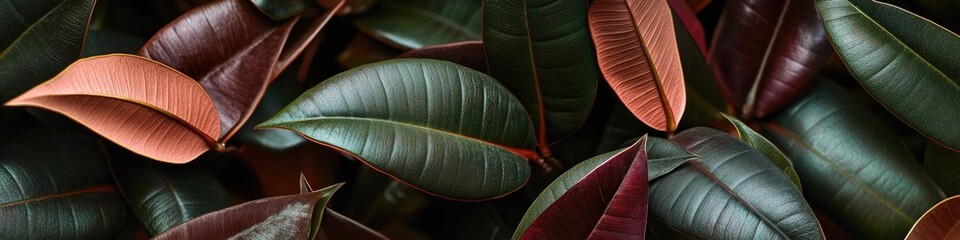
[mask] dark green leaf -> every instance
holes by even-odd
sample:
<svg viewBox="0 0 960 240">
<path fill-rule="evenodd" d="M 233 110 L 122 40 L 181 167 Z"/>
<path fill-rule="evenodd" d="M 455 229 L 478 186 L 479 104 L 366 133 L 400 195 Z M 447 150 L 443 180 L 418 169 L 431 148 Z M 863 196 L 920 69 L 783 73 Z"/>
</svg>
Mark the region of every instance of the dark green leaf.
<svg viewBox="0 0 960 240">
<path fill-rule="evenodd" d="M 831 42 L 850 71 L 873 97 L 898 117 L 924 135 L 955 150 L 960 150 L 960 133 L 954 123 L 960 118 L 960 43 L 960 37 L 925 19 L 888 4 L 869 0 L 818 0 L 816 4 Z"/>
<path fill-rule="evenodd" d="M 299 14 L 307 9 L 309 2 L 306 0 L 251 0 L 258 9 L 267 16 L 276 21 L 284 20 Z"/>
<path fill-rule="evenodd" d="M 121 195 L 114 187 L 101 149 L 95 142 L 76 134 L 45 128 L 41 128 L 12 139 L 4 139 L 0 146 L 0 168 L 4 169 L 0 174 L 0 220 L 0 239 L 100 239 L 111 238 L 119 232 L 126 221 L 127 211 Z"/>
<path fill-rule="evenodd" d="M 488 76 L 471 69 L 450 62 L 425 59 L 395 59 L 371 64 L 350 70 L 328 79 L 305 93 L 260 127 L 290 129 L 320 144 L 332 146 L 359 158 L 367 165 L 390 176 L 427 192 L 454 199 L 477 200 L 493 198 L 504 195 L 521 187 L 529 177 L 530 167 L 523 157 L 533 158 L 533 128 L 520 103 L 504 88 Z"/>
<path fill-rule="evenodd" d="M 813 85 L 806 95 L 777 115 L 774 123 L 763 126 L 762 132 L 790 158 L 806 189 L 807 197 L 856 238 L 899 238 L 905 236 L 910 227 L 924 211 L 944 197 L 943 193 L 933 182 L 895 134 L 876 116 L 860 105 L 841 87 L 829 81 L 822 80 Z"/>
<path fill-rule="evenodd" d="M 390 45 L 403 50 L 416 49 L 429 46 L 463 41 L 480 40 L 481 14 L 481 1 L 475 0 L 402 0 L 400 1 L 384 1 L 380 2 L 368 12 L 357 17 L 354 22 L 358 29 Z"/>
<path fill-rule="evenodd" d="M 146 39 L 139 38 L 139 37 L 109 30 L 89 30 L 86 35 L 86 40 L 82 50 L 81 57 L 86 57 L 98 55 L 102 55 L 112 53 L 124 53 L 135 54 L 146 41 Z"/>
<path fill-rule="evenodd" d="M 692 236 L 708 239 L 819 239 L 823 238 L 814 214 L 800 193 L 780 169 L 764 157 L 761 153 L 726 133 L 711 129 L 698 127 L 687 130 L 670 139 L 690 152 L 701 156 L 697 161 L 689 161 L 681 167 L 651 183 L 650 208 L 652 213 L 668 224 Z"/>
<path fill-rule="evenodd" d="M 668 225 L 658 218 L 650 216 L 648 221 L 646 234 L 645 239 L 660 240 L 694 240 L 697 239 L 673 228 Z"/>
<path fill-rule="evenodd" d="M 798 190 L 802 190 L 800 179 L 790 160 L 771 142 L 742 122 L 734 117 L 726 114 L 722 114 L 736 129 L 738 134 L 738 138 L 745 143 L 760 152 L 769 160 L 782 170 L 787 177 L 794 183 Z"/>
<path fill-rule="evenodd" d="M 929 143 L 926 149 L 924 160 L 924 167 L 928 173 L 933 179 L 943 190 L 947 196 L 960 195 L 960 153 L 949 150 L 933 143 Z"/>
</svg>

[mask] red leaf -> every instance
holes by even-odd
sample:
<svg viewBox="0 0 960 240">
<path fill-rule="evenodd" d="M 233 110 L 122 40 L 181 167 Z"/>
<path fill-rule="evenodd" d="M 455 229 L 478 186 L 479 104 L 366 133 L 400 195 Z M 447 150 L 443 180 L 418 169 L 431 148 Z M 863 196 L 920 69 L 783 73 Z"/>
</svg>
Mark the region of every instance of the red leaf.
<svg viewBox="0 0 960 240">
<path fill-rule="evenodd" d="M 399 58 L 425 58 L 443 60 L 453 62 L 487 74 L 487 62 L 482 41 L 465 41 L 426 47 L 409 51 L 396 57 Z"/>
<path fill-rule="evenodd" d="M 686 0 L 686 3 L 690 9 L 691 9 L 695 12 L 699 12 L 702 10 L 712 2 L 712 0 Z"/>
<path fill-rule="evenodd" d="M 678 17 L 695 42 L 701 52 L 701 54 L 705 56 L 707 54 L 707 50 L 705 41 L 705 32 L 700 21 L 697 17 L 695 12 L 682 0 L 668 0 L 669 6 Z"/>
<path fill-rule="evenodd" d="M 912 240 L 948 239 L 956 239 L 960 238 L 960 231 L 956 231 L 960 228 L 960 195 L 949 198 L 940 202 L 927 211 L 914 225 L 905 239 Z"/>
</svg>

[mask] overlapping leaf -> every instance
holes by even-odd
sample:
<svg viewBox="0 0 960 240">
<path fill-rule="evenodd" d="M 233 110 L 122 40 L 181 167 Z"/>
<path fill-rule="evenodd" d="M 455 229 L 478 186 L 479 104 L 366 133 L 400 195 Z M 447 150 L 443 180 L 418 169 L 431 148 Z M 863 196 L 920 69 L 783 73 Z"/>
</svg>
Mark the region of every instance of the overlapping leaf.
<svg viewBox="0 0 960 240">
<path fill-rule="evenodd" d="M 327 208 L 323 213 L 322 220 L 316 217 L 311 224 L 312 234 L 308 239 L 330 240 L 343 239 L 365 239 L 369 240 L 378 239 L 386 240 L 387 238 L 381 234 L 331 209 Z M 302 172 L 300 178 L 300 193 L 302 194 L 314 191 Z"/>
<path fill-rule="evenodd" d="M 764 126 L 762 132 L 790 158 L 806 189 L 806 196 L 856 238 L 896 238 L 904 236 L 910 227 L 925 210 L 943 198 L 943 194 L 892 130 L 876 116 L 860 105 L 839 86 L 829 81 L 818 81 L 807 94 L 776 117 L 775 123 Z"/>
<path fill-rule="evenodd" d="M 732 116 L 724 114 L 723 116 L 736 128 L 738 138 L 745 143 L 760 152 L 769 160 L 782 170 L 787 177 L 794 183 L 798 190 L 802 190 L 800 179 L 790 160 L 786 157 L 782 151 L 778 149 L 775 145 L 745 124 Z"/>
<path fill-rule="evenodd" d="M 524 158 L 533 158 L 533 128 L 520 103 L 504 88 L 488 76 L 465 67 L 444 61 L 421 59 L 397 59 L 361 66 L 328 79 L 305 93 L 260 127 L 279 128 L 293 130 L 315 142 L 335 147 L 359 158 L 370 167 L 427 192 L 454 199 L 475 200 L 494 198 L 511 192 L 522 186 L 530 175 L 530 169 Z"/>
<path fill-rule="evenodd" d="M 960 227 L 960 196 L 953 196 L 938 203 L 928 210 L 914 225 L 905 239 L 912 240 L 956 239 L 960 237 L 960 232 L 955 230 Z"/>
<path fill-rule="evenodd" d="M 586 20 L 587 2 L 578 0 L 491 0 L 483 2 L 483 42 L 489 65 L 489 74 L 507 87 L 524 105 L 537 130 L 538 143 L 546 156 L 550 155 L 547 146 L 572 134 L 587 119 L 596 92 L 598 75 Z"/>
<path fill-rule="evenodd" d="M 96 143 L 79 135 L 52 129 L 43 128 L 29 132 L 22 136 L 0 140 L 0 165 L 5 171 L 0 172 L 0 218 L 4 219 L 0 227 L 0 238 L 7 239 L 101 239 L 114 237 L 126 221 L 127 211 L 122 197 L 114 187 L 102 151 Z"/>
<path fill-rule="evenodd" d="M 816 6 L 832 43 L 849 70 L 874 98 L 899 118 L 924 135 L 954 150 L 960 150 L 960 131 L 956 131 L 955 123 L 960 117 L 960 52 L 960 37 L 927 20 L 889 4 L 868 0 L 817 0 Z"/>
<path fill-rule="evenodd" d="M 278 21 L 285 20 L 299 14 L 308 8 L 310 3 L 309 0 L 250 0 L 262 13 L 274 20 Z"/>
<path fill-rule="evenodd" d="M 482 41 L 466 41 L 447 44 L 432 46 L 409 51 L 396 57 L 399 58 L 426 58 L 449 61 L 465 66 L 478 71 L 486 73 L 488 69 Z"/>
<path fill-rule="evenodd" d="M 336 11 L 337 16 L 344 16 L 348 15 L 359 14 L 365 12 L 375 5 L 379 1 L 375 0 L 313 0 L 322 6 L 327 9 L 333 9 L 343 1 L 344 5 L 340 11 Z"/>
<path fill-rule="evenodd" d="M 936 183 L 942 188 L 947 196 L 960 194 L 960 153 L 949 150 L 935 144 L 929 143 L 926 149 L 924 157 L 924 166 L 927 172 Z"/>
<path fill-rule="evenodd" d="M 57 76 L 7 103 L 8 106 L 27 106 L 45 108 L 65 115 L 88 127 L 108 139 L 132 151 L 147 157 L 170 163 L 184 163 L 192 160 L 212 147 L 221 147 L 213 138 L 220 132 L 216 109 L 211 99 L 194 80 L 162 64 L 134 55 L 117 54 L 100 56 L 82 59 L 70 66 Z"/>
<path fill-rule="evenodd" d="M 75 60 L 80 54 L 84 41 L 84 37 L 96 0 L 32 0 L 30 1 L 7 1 L 0 5 L 0 30 L 0 102 L 6 102 L 55 75 Z M 7 109 L 0 112 L 0 118 L 10 114 Z"/>
<path fill-rule="evenodd" d="M 358 29 L 394 47 L 405 50 L 416 49 L 428 46 L 480 39 L 481 17 L 481 1 L 473 0 L 398 0 L 380 2 L 368 12 L 357 17 L 354 22 Z"/>
<path fill-rule="evenodd" d="M 741 113 L 748 118 L 763 117 L 780 109 L 802 95 L 825 62 L 830 53 L 826 36 L 813 4 L 809 1 L 797 0 L 778 1 L 760 0 L 735 0 L 726 2 L 723 13 L 717 25 L 707 59 L 714 70 L 723 79 L 721 87 Z"/>
<path fill-rule="evenodd" d="M 684 80 L 671 13 L 666 1 L 658 0 L 626 1 L 608 0 L 593 1 L 589 11 L 590 29 L 597 51 L 597 59 L 600 69 L 610 85 L 634 115 L 646 124 L 657 130 L 673 132 L 676 128 L 685 108 L 686 102 Z"/>
</svg>

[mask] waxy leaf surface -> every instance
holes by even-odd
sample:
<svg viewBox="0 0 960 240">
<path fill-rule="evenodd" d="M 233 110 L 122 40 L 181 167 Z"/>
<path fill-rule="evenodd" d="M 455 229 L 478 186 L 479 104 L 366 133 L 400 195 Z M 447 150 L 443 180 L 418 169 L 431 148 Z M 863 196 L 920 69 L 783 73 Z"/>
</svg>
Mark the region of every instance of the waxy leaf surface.
<svg viewBox="0 0 960 240">
<path fill-rule="evenodd" d="M 397 56 L 397 58 L 425 58 L 449 61 L 455 63 L 459 64 L 484 73 L 488 71 L 486 58 L 482 41 L 467 41 L 433 46 L 412 50 Z"/>
<path fill-rule="evenodd" d="M 368 12 L 357 17 L 354 22 L 358 29 L 377 39 L 397 48 L 405 50 L 416 49 L 428 46 L 480 39 L 481 19 L 481 1 L 475 0 L 392 0 L 380 2 Z"/>
<path fill-rule="evenodd" d="M 745 124 L 732 116 L 724 114 L 723 115 L 736 129 L 738 138 L 745 143 L 760 152 L 769 160 L 782 170 L 787 177 L 794 183 L 797 188 L 802 191 L 800 179 L 789 158 L 771 142 Z"/>
<path fill-rule="evenodd" d="M 216 109 L 211 99 L 195 81 L 179 72 L 155 61 L 132 55 L 116 54 L 82 59 L 71 65 L 56 77 L 8 102 L 6 106 L 27 106 L 43 108 L 60 113 L 88 127 L 99 134 L 125 148 L 149 158 L 172 163 L 184 163 L 190 161 L 217 144 L 213 139 L 219 132 L 219 122 Z"/>
</svg>

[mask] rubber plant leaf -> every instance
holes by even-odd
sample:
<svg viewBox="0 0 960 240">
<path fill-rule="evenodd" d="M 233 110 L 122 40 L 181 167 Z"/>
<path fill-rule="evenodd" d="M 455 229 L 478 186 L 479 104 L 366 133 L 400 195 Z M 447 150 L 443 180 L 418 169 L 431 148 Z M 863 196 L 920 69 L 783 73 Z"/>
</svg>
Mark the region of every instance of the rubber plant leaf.
<svg viewBox="0 0 960 240">
<path fill-rule="evenodd" d="M 881 119 L 862 106 L 841 87 L 829 81 L 821 80 L 814 84 L 807 94 L 776 116 L 772 122 L 763 126 L 761 132 L 791 159 L 798 174 L 807 188 L 805 192 L 810 201 L 856 238 L 874 238 L 903 237 L 921 214 L 943 198 L 944 194 L 926 173 L 900 139 Z"/>
<path fill-rule="evenodd" d="M 465 66 L 483 73 L 487 73 L 488 69 L 482 41 L 466 41 L 426 47 L 409 51 L 396 57 L 399 58 L 425 58 L 449 61 L 455 63 Z"/>
<path fill-rule="evenodd" d="M 724 132 L 697 126 L 677 134 L 671 140 L 689 152 L 701 156 L 695 161 L 688 161 L 684 165 L 650 183 L 650 212 L 667 224 L 689 235 L 702 239 L 824 239 L 814 213 L 795 186 L 779 168 L 750 146 Z"/>
<path fill-rule="evenodd" d="M 712 1 L 713 0 L 686 0 L 686 2 L 691 9 L 695 12 L 699 12 L 709 5 Z"/>
<path fill-rule="evenodd" d="M 78 58 L 83 47 L 85 35 L 96 0 L 32 0 L 30 1 L 7 1 L 0 5 L 0 28 L 0 102 L 6 102 L 54 76 Z M 0 117 L 7 117 L 12 112 L 0 109 Z"/>
<path fill-rule="evenodd" d="M 705 31 L 695 12 L 683 0 L 666 0 L 673 13 L 675 30 L 677 37 L 681 58 L 685 55 L 681 52 L 688 46 L 685 46 L 680 42 L 683 34 L 686 34 L 686 37 L 691 39 L 701 54 L 701 58 L 707 54 L 706 40 Z M 687 64 L 681 64 L 685 66 Z M 687 75 L 685 71 L 685 76 Z"/>
<path fill-rule="evenodd" d="M 938 239 L 943 240 L 960 238 L 960 232 L 955 231 L 960 225 L 960 194 L 946 199 L 938 203 L 928 210 L 920 218 L 913 226 L 905 239 L 910 240 L 931 240 Z"/>
<path fill-rule="evenodd" d="M 666 1 L 656 0 L 623 1 L 617 0 L 599 0 L 592 3 L 589 13 L 589 26 L 597 51 L 597 60 L 604 77 L 622 101 L 635 116 L 650 127 L 661 131 L 674 132 L 684 112 L 686 103 L 684 80 L 671 12 Z"/>
<path fill-rule="evenodd" d="M 113 171 L 118 184 L 134 214 L 146 229 L 147 233 L 153 236 L 161 233 L 180 224 L 207 213 L 222 209 L 231 206 L 230 196 L 211 171 L 204 169 L 194 163 L 186 165 L 173 165 L 156 162 L 133 155 L 115 154 L 111 156 Z"/>
<path fill-rule="evenodd" d="M 301 13 L 308 8 L 311 3 L 307 0 L 250 0 L 261 12 L 273 20 L 280 21 L 288 19 Z"/>
<path fill-rule="evenodd" d="M 488 76 L 468 68 L 450 62 L 425 59 L 395 59 L 361 66 L 331 77 L 306 92 L 275 116 L 257 127 L 289 129 L 319 144 L 331 146 L 359 159 L 368 166 L 402 182 L 429 193 L 448 198 L 464 200 L 481 200 L 503 196 L 523 186 L 530 174 L 530 168 L 525 159 L 535 159 L 533 127 L 522 106 L 504 87 Z"/>
<path fill-rule="evenodd" d="M 312 239 L 325 240 L 329 239 L 333 240 L 338 239 L 367 239 L 372 240 L 377 239 L 384 240 L 389 239 L 380 233 L 365 226 L 331 209 L 326 208 L 321 219 L 315 217 L 311 223 L 312 235 L 307 239 Z M 300 194 L 307 193 L 314 191 L 305 177 L 301 172 L 300 179 Z"/>
<path fill-rule="evenodd" d="M 769 160 L 784 172 L 784 173 L 794 184 L 798 190 L 802 190 L 800 179 L 789 158 L 775 145 L 760 134 L 756 132 L 744 123 L 732 116 L 725 114 L 721 114 L 736 128 L 738 138 L 745 143 L 760 152 Z"/>
<path fill-rule="evenodd" d="M 750 118 L 766 116 L 784 107 L 801 96 L 826 62 L 831 52 L 823 26 L 811 1 L 795 0 L 735 0 L 726 2 L 724 9 L 716 28 L 707 58 L 710 65 L 723 80 L 721 87 L 744 117 Z"/>
<path fill-rule="evenodd" d="M 378 2 L 377 0 L 314 0 L 314 2 L 327 9 L 333 9 L 343 1 L 344 5 L 340 11 L 336 11 L 336 16 L 341 16 L 354 15 L 366 12 Z"/>
<path fill-rule="evenodd" d="M 927 172 L 931 177 L 943 190 L 947 196 L 960 194 L 960 152 L 955 152 L 933 143 L 928 143 L 925 152 L 923 164 Z"/>
<path fill-rule="evenodd" d="M 187 163 L 212 148 L 219 149 L 223 147 L 213 139 L 219 131 L 217 111 L 212 100 L 195 81 L 181 73 L 160 63 L 136 55 L 116 54 L 92 57 L 79 60 L 52 79 L 6 103 L 7 106 L 24 106 L 44 108 L 64 115 L 82 124 L 113 142 L 136 153 L 157 160 L 170 163 Z"/>
<path fill-rule="evenodd" d="M 578 0 L 483 0 L 483 40 L 490 76 L 498 80 L 512 92 L 524 105 L 534 123 L 537 133 L 538 144 L 545 158 L 551 157 L 548 145 L 559 141 L 574 133 L 588 117 L 596 94 L 598 73 L 594 52 L 587 25 L 587 2 Z"/>
<path fill-rule="evenodd" d="M 960 150 L 960 133 L 952 123 L 960 118 L 960 54 L 960 37 L 930 21 L 894 6 L 871 0 L 817 0 L 816 5 L 829 38 L 840 57 L 852 74 L 875 99 L 900 119 L 927 137 L 955 151 Z"/>
<path fill-rule="evenodd" d="M 347 69 L 355 68 L 362 65 L 390 59 L 402 53 L 402 52 L 378 41 L 362 33 L 356 33 L 343 51 L 338 54 L 337 59 L 338 63 Z"/>
<path fill-rule="evenodd" d="M 389 45 L 402 50 L 418 49 L 423 47 L 463 41 L 480 40 L 481 18 L 481 1 L 471 0 L 396 0 L 379 2 L 376 7 L 354 19 L 354 25 L 362 32 Z"/>
<path fill-rule="evenodd" d="M 628 149 L 622 149 L 595 156 L 576 165 L 565 172 L 548 186 L 534 201 L 526 212 L 513 236 L 514 239 L 520 239 L 533 223 L 547 208 L 555 203 L 560 197 L 564 195 L 575 185 L 600 166 L 607 163 L 615 157 L 623 154 Z M 653 180 L 670 172 L 684 163 L 698 157 L 687 152 L 679 146 L 667 140 L 649 136 L 646 140 L 646 147 L 644 151 L 647 159 L 647 180 Z M 638 144 L 634 144 L 633 148 L 638 148 Z M 640 151 L 635 149 L 631 151 Z"/>
<path fill-rule="evenodd" d="M 0 144 L 0 165 L 5 171 L 0 172 L 0 215 L 5 223 L 0 224 L 0 238 L 7 239 L 97 239 L 112 238 L 119 233 L 128 216 L 122 195 L 114 187 L 103 152 L 97 143 L 78 134 L 47 128 L 40 128 L 28 132 L 20 136 L 10 136 Z"/>
<path fill-rule="evenodd" d="M 159 240 L 168 239 L 307 239 L 316 235 L 315 229 L 311 228 L 313 220 L 322 216 L 327 203 L 332 196 L 343 184 L 339 183 L 313 192 L 291 195 L 266 198 L 252 201 L 214 212 L 206 214 L 177 226 L 165 232 L 154 238 Z"/>
</svg>

